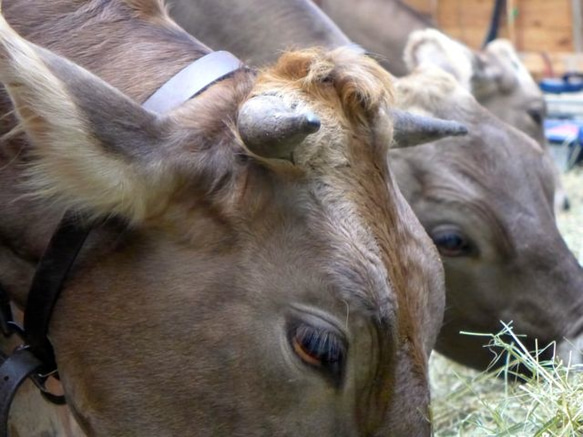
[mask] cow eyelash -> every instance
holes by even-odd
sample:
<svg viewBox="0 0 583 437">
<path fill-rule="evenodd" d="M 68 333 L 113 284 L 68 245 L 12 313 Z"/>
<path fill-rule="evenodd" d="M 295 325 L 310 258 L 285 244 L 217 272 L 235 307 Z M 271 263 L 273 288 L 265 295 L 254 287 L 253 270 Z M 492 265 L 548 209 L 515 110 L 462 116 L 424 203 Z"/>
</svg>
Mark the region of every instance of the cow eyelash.
<svg viewBox="0 0 583 437">
<path fill-rule="evenodd" d="M 344 364 L 346 353 L 346 345 L 339 335 L 327 329 L 317 328 L 313 326 L 301 323 L 293 327 L 290 331 L 290 343 L 293 350 L 298 357 L 306 364 L 324 373 L 331 378 L 337 384 L 341 383 L 344 368 Z"/>
</svg>

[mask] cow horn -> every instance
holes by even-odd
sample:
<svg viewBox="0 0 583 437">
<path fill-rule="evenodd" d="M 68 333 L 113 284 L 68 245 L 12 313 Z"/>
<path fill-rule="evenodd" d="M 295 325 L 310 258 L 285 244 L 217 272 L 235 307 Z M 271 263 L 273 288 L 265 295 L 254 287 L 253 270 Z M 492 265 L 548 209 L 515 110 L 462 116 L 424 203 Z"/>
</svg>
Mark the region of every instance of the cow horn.
<svg viewBox="0 0 583 437">
<path fill-rule="evenodd" d="M 394 143 L 393 148 L 405 148 L 437 140 L 445 137 L 467 135 L 468 129 L 462 124 L 452 120 L 445 120 L 422 116 L 398 110 L 392 111 L 394 127 Z"/>
<path fill-rule="evenodd" d="M 246 145 L 253 153 L 266 158 L 290 159 L 294 148 L 309 135 L 318 131 L 320 127 L 320 120 L 313 112 L 293 110 L 278 97 L 269 95 L 260 95 L 247 100 L 240 109 L 237 122 L 240 135 Z"/>
</svg>

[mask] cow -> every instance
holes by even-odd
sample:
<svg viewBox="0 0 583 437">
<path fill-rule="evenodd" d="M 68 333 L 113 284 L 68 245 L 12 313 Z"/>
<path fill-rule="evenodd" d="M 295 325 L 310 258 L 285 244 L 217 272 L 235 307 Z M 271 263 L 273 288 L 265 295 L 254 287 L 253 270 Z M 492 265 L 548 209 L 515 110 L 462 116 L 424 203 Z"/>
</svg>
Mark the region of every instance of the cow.
<svg viewBox="0 0 583 437">
<path fill-rule="evenodd" d="M 482 136 L 479 150 L 484 151 L 489 143 L 499 143 L 505 137 L 504 145 L 492 146 L 488 152 L 491 159 L 500 161 L 500 172 L 516 172 L 512 179 L 523 184 L 530 183 L 529 171 L 538 174 L 530 193 L 519 200 L 530 210 L 542 208 L 537 217 L 524 231 L 508 226 L 509 240 L 518 242 L 524 247 L 542 241 L 534 227 L 546 214 L 546 189 L 557 183 L 548 152 L 543 152 L 544 165 L 540 163 L 531 143 L 519 135 L 506 124 L 492 122 L 492 113 L 537 140 L 540 150 L 546 149 L 542 134 L 541 120 L 544 115 L 544 100 L 508 42 L 498 40 L 490 43 L 483 53 L 474 52 L 435 30 L 414 32 L 407 57 L 410 67 L 420 66 L 413 77 L 424 84 L 423 73 L 426 66 L 437 65 L 444 70 L 452 72 L 466 91 L 463 95 L 471 114 L 485 114 L 476 105 L 475 98 L 492 112 L 482 120 L 471 119 L 470 127 Z M 529 273 L 542 284 L 536 287 L 541 296 L 540 302 L 553 301 L 559 290 L 566 288 L 564 305 L 573 306 L 576 315 L 580 298 L 575 290 L 580 287 L 579 270 L 558 236 L 556 225 L 544 222 L 553 242 L 546 258 L 550 270 L 555 265 L 554 256 L 564 259 L 567 266 L 554 286 L 543 277 L 545 270 L 529 271 L 528 252 L 517 251 L 519 262 L 511 268 L 499 269 L 491 277 L 486 273 L 492 267 L 487 263 L 463 264 L 444 256 L 448 308 L 460 308 L 464 310 L 449 310 L 441 344 L 459 343 L 459 349 L 444 345 L 438 349 L 451 358 L 484 371 L 492 358 L 485 349 L 478 349 L 477 343 L 481 338 L 460 337 L 458 331 L 475 329 L 485 332 L 497 332 L 500 328 L 499 320 L 514 320 L 517 331 L 540 338 L 542 343 L 562 340 L 564 335 L 578 337 L 577 329 L 568 327 L 575 315 L 553 319 L 553 306 L 506 304 L 500 293 L 512 292 L 517 300 L 525 296 L 517 291 L 514 277 Z M 422 20 L 401 2 L 369 0 L 350 2 L 324 0 L 317 3 L 328 13 L 358 42 L 368 49 L 368 40 L 359 39 L 349 31 L 368 16 L 367 26 L 362 26 L 362 31 L 378 36 L 380 41 L 396 29 L 409 36 L 400 25 L 408 20 L 402 17 L 392 26 L 384 25 L 394 8 L 422 25 Z M 471 161 L 479 154 L 470 153 L 469 149 L 476 141 L 472 135 L 454 140 L 463 153 L 445 155 L 442 160 L 424 160 L 426 147 L 409 149 L 402 154 L 416 156 L 426 166 L 436 165 L 432 172 L 436 176 L 426 181 L 440 184 L 444 165 L 442 161 L 447 157 L 447 168 L 456 169 L 460 167 L 473 168 L 481 163 Z M 229 2 L 219 2 L 222 8 L 222 18 L 233 25 L 224 27 L 222 33 L 240 31 L 251 35 L 260 25 L 269 29 L 269 20 L 261 22 L 255 8 L 242 9 L 246 15 L 236 7 L 238 21 L 230 13 Z M 472 199 L 467 197 L 467 188 L 461 183 L 468 178 L 460 176 L 449 187 L 465 206 L 453 210 L 449 204 L 434 203 L 434 215 L 460 214 L 459 220 L 466 221 L 465 208 L 472 208 Z M 499 173 L 478 171 L 473 179 L 483 177 L 479 184 L 483 191 L 489 186 L 492 193 L 505 193 L 507 180 Z M 176 18 L 197 23 L 211 18 L 203 13 L 189 16 L 187 12 L 202 0 L 171 0 L 176 9 Z M 450 109 L 439 114 L 441 118 L 469 117 L 444 94 L 433 92 L 434 105 Z M 509 217 L 513 210 L 498 201 L 488 199 L 481 203 L 490 216 Z M 313 44 L 318 45 L 322 41 L 308 31 L 314 24 L 303 30 L 301 21 L 290 20 L 289 25 L 277 25 L 277 29 L 293 29 L 301 35 L 311 35 Z M 403 171 L 397 171 L 397 181 L 406 194 L 415 178 Z M 539 308 L 545 323 L 533 328 L 528 320 L 534 319 Z M 282 6 L 275 2 L 264 5 L 271 10 L 265 17 L 277 15 L 274 11 Z M 283 47 L 294 42 L 282 31 L 279 45 Z M 460 270 L 465 266 L 464 281 L 471 285 L 461 289 Z M 517 140 L 517 150 L 512 152 L 506 150 L 511 143 L 510 138 Z M 446 89 L 457 89 L 449 80 L 439 80 Z M 485 232 L 489 232 L 489 221 L 479 221 Z M 531 170 L 521 168 L 534 160 L 537 165 Z M 453 66 L 445 67 L 448 59 L 465 75 L 457 73 Z M 463 344 L 475 345 L 467 350 L 468 357 L 464 357 Z M 247 49 L 263 52 L 260 43 Z M 514 158 L 515 163 L 505 163 L 510 152 Z M 408 198 L 414 208 L 419 199 Z M 383 46 L 388 57 L 391 43 Z M 213 33 L 211 28 L 203 37 L 211 38 Z M 554 200 L 560 205 L 560 189 Z M 427 211 L 414 209 L 423 217 Z M 341 20 L 334 12 L 347 15 Z M 474 100 L 467 97 L 467 91 L 474 95 Z M 519 154 L 526 150 L 524 162 Z M 420 110 L 432 113 L 433 107 Z M 439 144 L 446 144 L 451 139 L 443 139 Z M 312 15 L 310 20 L 318 20 L 318 16 Z M 385 18 L 377 24 L 376 17 Z M 538 182 L 539 177 L 549 179 Z M 430 235 L 434 229 L 427 227 Z"/>
<path fill-rule="evenodd" d="M 403 57 L 411 70 L 418 66 L 427 63 L 438 66 L 451 74 L 467 89 L 473 94 L 479 103 L 508 124 L 517 128 L 536 140 L 542 146 L 549 161 L 553 162 L 548 148 L 543 126 L 543 122 L 546 116 L 546 106 L 543 94 L 519 58 L 513 46 L 508 40 L 497 39 L 487 44 L 483 50 L 478 52 L 472 50 L 435 29 L 412 32 Z M 557 211 L 569 210 L 569 202 L 561 182 L 558 168 L 553 163 L 555 183 L 555 207 Z"/>
<path fill-rule="evenodd" d="M 68 405 L 87 435 L 316 435 L 321 436 L 430 435 L 427 363 L 441 324 L 444 304 L 443 270 L 438 253 L 398 189 L 385 158 L 393 137 L 408 139 L 393 107 L 392 78 L 374 61 L 355 48 L 315 49 L 287 53 L 274 65 L 258 72 L 242 67 L 202 89 L 198 95 L 161 113 L 140 106 L 186 67 L 210 55 L 210 50 L 173 23 L 160 0 L 4 0 L 0 29 L 1 134 L 0 153 L 0 284 L 22 308 L 36 265 L 64 212 L 92 230 L 66 282 L 50 319 L 49 334 Z M 408 116 L 405 127 L 416 124 Z"/>
<path fill-rule="evenodd" d="M 500 321 L 512 323 L 515 333 L 527 335 L 520 340 L 531 350 L 547 348 L 541 359 L 551 358 L 555 350 L 551 343 L 558 342 L 560 355 L 567 362 L 580 362 L 583 352 L 569 344 L 580 345 L 583 338 L 583 270 L 564 242 L 557 228 L 553 207 L 553 168 L 540 144 L 516 129 L 502 122 L 479 104 L 453 76 L 439 68 L 426 64 L 396 82 L 397 103 L 403 109 L 445 119 L 451 118 L 460 119 L 468 128 L 469 134 L 461 139 L 452 138 L 427 144 L 415 149 L 389 151 L 389 162 L 403 193 L 440 252 L 446 275 L 446 313 L 436 347 L 437 351 L 465 365 L 481 370 L 488 369 L 495 355 L 485 346 L 483 336 L 460 335 L 460 331 L 483 333 L 497 333 L 502 327 Z"/>
</svg>

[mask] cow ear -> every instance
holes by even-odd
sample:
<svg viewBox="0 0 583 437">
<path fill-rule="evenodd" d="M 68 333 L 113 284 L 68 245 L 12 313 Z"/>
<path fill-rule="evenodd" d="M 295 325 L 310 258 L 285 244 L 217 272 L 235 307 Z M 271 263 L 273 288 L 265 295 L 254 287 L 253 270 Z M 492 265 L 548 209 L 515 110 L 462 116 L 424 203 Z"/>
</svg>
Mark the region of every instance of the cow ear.
<svg viewBox="0 0 583 437">
<path fill-rule="evenodd" d="M 0 16 L 0 80 L 4 85 L 14 105 L 20 126 L 28 137 L 34 157 L 29 172 L 29 179 L 37 195 L 54 198 L 68 208 L 76 208 L 95 216 L 117 214 L 133 222 L 141 220 L 160 204 L 159 197 L 172 184 L 173 174 L 165 170 L 162 156 L 168 131 L 172 129 L 171 122 L 146 111 L 127 97 L 95 76 L 63 58 L 25 41 L 11 29 L 4 18 Z"/>
<path fill-rule="evenodd" d="M 481 58 L 485 60 L 483 64 L 486 66 L 487 74 L 491 80 L 495 80 L 501 93 L 509 93 L 517 87 L 519 82 L 526 82 L 534 83 L 530 74 L 520 59 L 513 45 L 510 41 L 503 39 L 496 39 L 486 45 L 482 53 Z"/>
<path fill-rule="evenodd" d="M 474 66 L 474 74 L 472 78 L 472 94 L 478 99 L 482 99 L 499 92 L 505 93 L 510 92 L 514 85 L 516 79 L 504 71 L 503 67 L 498 61 L 487 55 L 481 54 L 476 56 Z"/>
<path fill-rule="evenodd" d="M 468 91 L 472 92 L 472 80 L 475 74 L 475 70 L 476 58 L 473 52 L 467 47 L 434 29 L 425 29 L 427 30 L 416 31 L 411 34 L 405 49 L 404 58 L 407 65 L 410 70 L 426 65 L 431 65 L 436 66 L 453 75 L 462 86 Z"/>
</svg>

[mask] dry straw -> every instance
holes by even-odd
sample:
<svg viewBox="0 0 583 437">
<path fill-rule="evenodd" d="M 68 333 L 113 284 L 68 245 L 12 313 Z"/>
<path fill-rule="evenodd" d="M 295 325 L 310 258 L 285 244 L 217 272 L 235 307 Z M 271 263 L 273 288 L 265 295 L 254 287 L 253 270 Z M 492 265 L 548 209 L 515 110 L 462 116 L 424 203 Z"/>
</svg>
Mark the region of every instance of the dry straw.
<svg viewBox="0 0 583 437">
<path fill-rule="evenodd" d="M 433 420 L 437 436 L 569 436 L 583 436 L 583 366 L 559 362 L 538 360 L 542 350 L 529 352 L 509 325 L 504 325 L 504 329 L 496 334 L 463 333 L 467 335 L 481 335 L 488 339 L 486 346 L 497 353 L 492 363 L 503 364 L 496 372 L 477 374 L 454 364 L 433 366 L 433 378 L 437 380 L 434 389 Z M 516 383 L 516 369 L 520 365 L 531 373 L 524 383 Z"/>
</svg>

